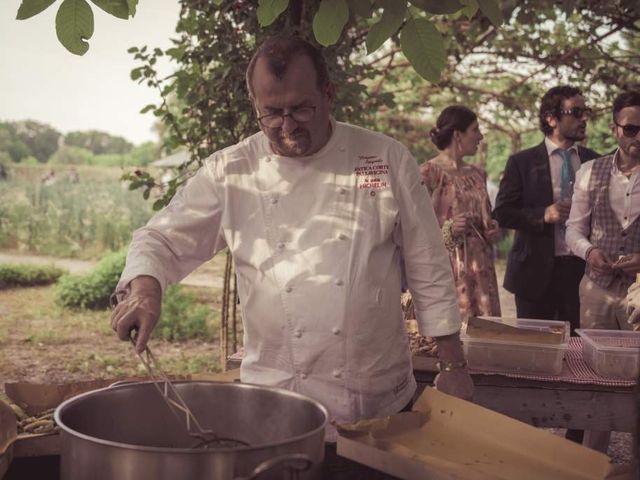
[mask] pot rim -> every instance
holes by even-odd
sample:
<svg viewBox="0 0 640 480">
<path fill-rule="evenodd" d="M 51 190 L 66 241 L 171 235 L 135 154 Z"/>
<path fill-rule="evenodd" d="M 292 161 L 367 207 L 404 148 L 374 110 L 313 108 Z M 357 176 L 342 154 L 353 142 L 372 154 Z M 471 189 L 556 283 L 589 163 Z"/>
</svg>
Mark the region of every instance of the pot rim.
<svg viewBox="0 0 640 480">
<path fill-rule="evenodd" d="M 55 409 L 54 416 L 55 423 L 66 433 L 90 442 L 117 448 L 124 448 L 148 452 L 169 453 L 209 454 L 213 453 L 247 451 L 271 448 L 296 442 L 312 436 L 325 429 L 329 420 L 329 413 L 326 407 L 316 400 L 303 394 L 286 389 L 249 383 L 211 381 L 203 380 L 183 380 L 171 382 L 175 385 L 180 384 L 213 384 L 233 388 L 243 388 L 255 390 L 267 390 L 309 402 L 324 414 L 324 420 L 320 426 L 303 434 L 291 437 L 280 441 L 247 446 L 207 449 L 158 447 L 136 445 L 97 438 L 77 431 L 66 425 L 61 419 L 61 415 L 73 404 L 81 401 L 86 397 L 94 396 L 104 391 L 112 391 L 116 389 L 129 388 L 149 384 L 153 385 L 152 381 L 133 382 L 120 385 L 106 387 L 82 393 L 66 400 Z"/>
</svg>

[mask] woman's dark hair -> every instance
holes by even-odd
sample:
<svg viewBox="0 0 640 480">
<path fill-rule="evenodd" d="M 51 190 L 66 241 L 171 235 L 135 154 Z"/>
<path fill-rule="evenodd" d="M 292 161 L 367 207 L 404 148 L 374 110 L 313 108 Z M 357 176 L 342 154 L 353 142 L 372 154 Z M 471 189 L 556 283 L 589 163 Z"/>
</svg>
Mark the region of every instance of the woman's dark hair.
<svg viewBox="0 0 640 480">
<path fill-rule="evenodd" d="M 580 89 L 570 86 L 557 86 L 548 90 L 542 97 L 540 106 L 539 115 L 540 129 L 545 136 L 547 136 L 553 133 L 553 127 L 551 127 L 547 121 L 548 116 L 559 118 L 562 107 L 562 101 L 582 94 Z"/>
<path fill-rule="evenodd" d="M 640 90 L 636 91 L 630 91 L 624 92 L 618 95 L 615 99 L 613 103 L 613 109 L 612 113 L 614 122 L 617 122 L 617 116 L 619 112 L 623 109 L 627 107 L 640 107 Z"/>
<path fill-rule="evenodd" d="M 266 39 L 258 48 L 251 59 L 246 72 L 246 84 L 250 95 L 253 99 L 253 87 L 252 82 L 253 72 L 258 59 L 264 57 L 267 61 L 268 70 L 277 78 L 282 80 L 292 59 L 298 56 L 305 56 L 309 58 L 315 68 L 316 74 L 316 82 L 319 89 L 322 89 L 329 81 L 329 74 L 326 62 L 320 50 L 305 40 L 299 37 L 286 35 L 276 35 Z"/>
<path fill-rule="evenodd" d="M 436 126 L 430 130 L 429 134 L 432 141 L 439 150 L 443 150 L 451 144 L 453 137 L 455 131 L 465 132 L 472 123 L 477 120 L 477 115 L 470 109 L 461 105 L 453 105 L 445 108 L 440 114 L 436 122 Z"/>
</svg>

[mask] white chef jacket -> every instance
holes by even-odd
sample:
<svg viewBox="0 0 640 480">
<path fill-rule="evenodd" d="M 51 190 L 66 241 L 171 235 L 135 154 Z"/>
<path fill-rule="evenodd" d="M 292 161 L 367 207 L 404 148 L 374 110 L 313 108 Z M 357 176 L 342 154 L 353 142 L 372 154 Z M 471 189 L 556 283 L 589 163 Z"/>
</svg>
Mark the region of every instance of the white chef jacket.
<svg viewBox="0 0 640 480">
<path fill-rule="evenodd" d="M 245 356 L 241 368 L 241 381 L 285 388 L 309 395 L 325 405 L 337 423 L 393 414 L 409 403 L 416 388 L 400 303 L 400 261 L 402 254 L 419 324 L 424 334 L 435 336 L 451 335 L 460 329 L 459 312 L 450 264 L 427 189 L 422 184 L 416 161 L 403 145 L 381 134 L 332 120 L 332 137 L 320 151 L 310 156 L 294 158 L 276 155 L 262 132 L 210 156 L 196 175 L 175 196 L 168 206 L 134 234 L 118 289 L 140 275 L 154 276 L 163 288 L 178 281 L 227 245 L 234 256 L 243 315 Z M 335 430 L 329 429 L 327 440 L 335 440 Z"/>
</svg>

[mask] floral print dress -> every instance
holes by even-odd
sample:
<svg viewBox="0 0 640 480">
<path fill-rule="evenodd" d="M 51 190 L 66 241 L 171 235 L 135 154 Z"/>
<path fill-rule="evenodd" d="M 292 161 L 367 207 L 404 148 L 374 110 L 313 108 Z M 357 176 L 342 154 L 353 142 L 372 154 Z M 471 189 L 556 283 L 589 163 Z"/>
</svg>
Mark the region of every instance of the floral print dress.
<svg viewBox="0 0 640 480">
<path fill-rule="evenodd" d="M 451 173 L 433 161 L 429 161 L 420 166 L 423 182 L 430 192 L 437 219 L 441 226 L 446 221 L 463 212 L 471 213 L 475 218 L 469 232 L 449 254 L 456 285 L 461 316 L 464 321 L 470 316 L 500 316 L 501 312 L 495 267 L 493 247 L 484 237 L 485 231 L 491 228 L 491 209 L 486 186 L 486 173 L 479 168 L 471 165 L 465 165 L 459 173 Z"/>
</svg>

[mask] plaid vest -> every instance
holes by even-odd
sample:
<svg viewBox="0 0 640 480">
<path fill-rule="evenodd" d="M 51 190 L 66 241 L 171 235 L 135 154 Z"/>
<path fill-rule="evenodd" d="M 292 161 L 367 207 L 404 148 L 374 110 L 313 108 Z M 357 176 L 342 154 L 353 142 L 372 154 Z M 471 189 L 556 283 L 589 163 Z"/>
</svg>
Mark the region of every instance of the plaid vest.
<svg viewBox="0 0 640 480">
<path fill-rule="evenodd" d="M 610 205 L 609 190 L 613 158 L 613 154 L 594 160 L 589 186 L 589 202 L 591 206 L 591 227 L 590 240 L 593 246 L 602 250 L 613 263 L 620 256 L 640 252 L 640 217 L 636 218 L 634 222 L 624 231 Z M 615 277 L 619 276 L 625 285 L 630 286 L 635 280 L 634 276 L 625 273 L 620 270 L 607 274 L 598 274 L 590 268 L 587 263 L 586 273 L 592 281 L 603 288 L 609 287 Z"/>
</svg>

